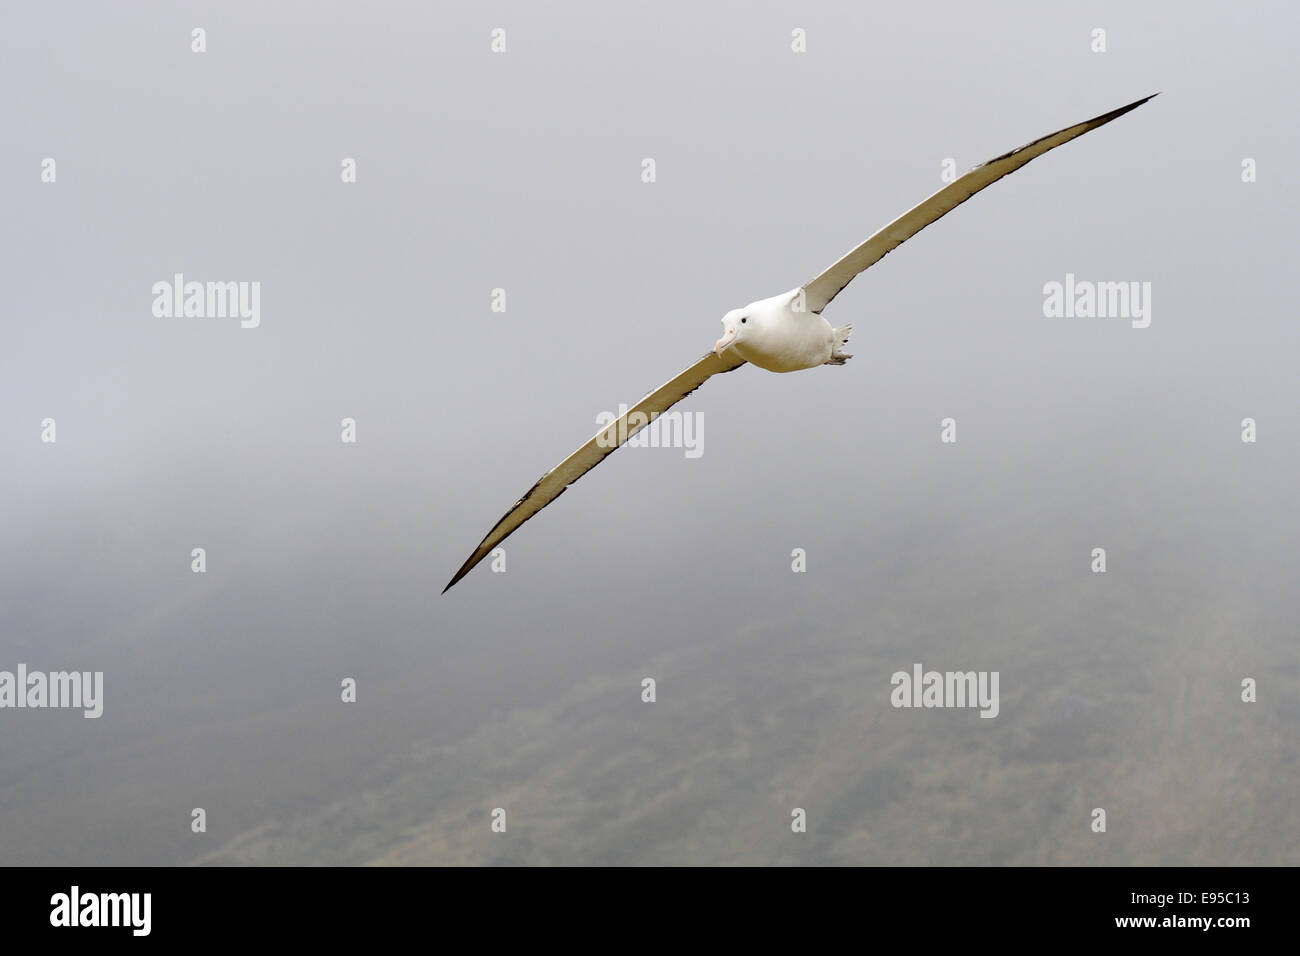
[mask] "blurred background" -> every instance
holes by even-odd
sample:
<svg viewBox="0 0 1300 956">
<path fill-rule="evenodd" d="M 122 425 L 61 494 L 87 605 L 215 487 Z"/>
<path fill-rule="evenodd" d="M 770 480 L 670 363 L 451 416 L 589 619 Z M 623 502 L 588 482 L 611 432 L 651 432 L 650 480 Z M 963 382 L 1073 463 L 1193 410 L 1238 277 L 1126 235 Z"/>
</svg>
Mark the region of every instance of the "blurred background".
<svg viewBox="0 0 1300 956">
<path fill-rule="evenodd" d="M 1295 864 L 1300 858 L 1297 782 L 1297 325 L 1293 309 L 1295 7 L 1115 3 L 866 6 L 845 3 L 664 3 L 618 12 L 596 2 L 380 4 L 8 4 L 0 15 L 5 122 L 0 447 L 0 669 L 104 671 L 104 712 L 0 710 L 0 862 L 8 864 Z M 703 450 L 624 448 L 508 541 L 506 574 L 483 565 L 444 597 L 438 593 L 484 533 L 533 481 L 596 431 L 596 415 L 637 399 L 713 346 L 723 312 L 800 284 L 939 186 L 945 159 L 958 170 L 1158 90 L 1159 98 L 996 184 L 858 278 L 825 312 L 855 326 L 849 365 L 778 376 L 749 367 L 709 383 L 678 408 L 704 416 Z M 890 707 L 890 675 L 912 668 L 1000 672 L 1000 715 Z M 153 316 L 153 283 L 186 279 L 261 282 L 261 322 Z M 1151 282 L 1151 321 L 1043 317 L 1044 283 L 1085 280 Z M 792 808 L 807 810 L 808 833 L 791 833 Z M 957 443 L 938 441 L 945 417 L 957 420 Z M 207 549 L 207 573 L 190 572 L 194 547 Z M 357 420 L 356 444 L 340 441 L 341 419 Z M 1241 442 L 1244 417 L 1258 421 L 1258 442 Z M 1258 681 L 1258 703 L 1241 702 L 1244 678 Z"/>
</svg>

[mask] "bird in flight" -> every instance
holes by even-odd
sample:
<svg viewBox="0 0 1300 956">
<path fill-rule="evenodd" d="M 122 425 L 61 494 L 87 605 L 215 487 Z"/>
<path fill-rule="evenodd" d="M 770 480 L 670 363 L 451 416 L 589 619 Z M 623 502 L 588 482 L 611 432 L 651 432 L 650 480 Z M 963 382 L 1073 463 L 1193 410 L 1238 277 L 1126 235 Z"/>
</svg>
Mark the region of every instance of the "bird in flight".
<svg viewBox="0 0 1300 956">
<path fill-rule="evenodd" d="M 700 387 L 707 379 L 748 363 L 772 372 L 790 372 L 825 365 L 843 365 L 851 356 L 844 349 L 853 325 L 832 327 L 820 313 L 850 281 L 914 235 L 990 185 L 1051 150 L 1132 111 L 1159 94 L 1154 94 L 1115 110 L 1058 131 L 976 166 L 871 236 L 816 277 L 796 289 L 730 311 L 722 317 L 723 333 L 712 350 L 685 370 L 649 394 L 544 475 L 497 522 L 444 588 L 444 595 L 513 532 L 654 419 Z"/>
</svg>

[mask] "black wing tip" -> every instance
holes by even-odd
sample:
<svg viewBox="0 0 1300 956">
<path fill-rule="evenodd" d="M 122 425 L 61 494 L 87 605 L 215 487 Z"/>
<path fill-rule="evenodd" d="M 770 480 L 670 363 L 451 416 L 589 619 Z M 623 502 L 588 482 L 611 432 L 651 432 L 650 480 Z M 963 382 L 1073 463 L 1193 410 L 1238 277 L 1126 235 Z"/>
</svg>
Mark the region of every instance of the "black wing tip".
<svg viewBox="0 0 1300 956">
<path fill-rule="evenodd" d="M 1147 96 L 1103 114 L 1085 122 L 1089 124 L 1094 124 L 1093 128 L 1106 124 L 1113 120 L 1134 110 L 1160 95 L 1160 90 Z"/>
<path fill-rule="evenodd" d="M 1081 122 L 1073 127 L 1068 127 L 1046 135 L 1022 146 L 1011 150 L 974 167 L 971 171 L 1012 157 L 1036 146 L 1048 139 L 1078 127 L 1086 127 L 1080 133 L 1076 133 L 1074 138 L 1087 132 L 1103 126 L 1137 108 L 1159 95 L 1161 91 L 1157 92 L 1106 113 Z"/>
<path fill-rule="evenodd" d="M 1142 105 L 1159 96 L 1162 91 L 1158 91 L 1117 109 L 1106 115 L 1110 117 L 1116 117 L 1137 108 Z"/>
<path fill-rule="evenodd" d="M 445 595 L 447 592 L 467 575 L 478 562 L 467 562 L 452 578 L 444 588 L 441 593 Z"/>
</svg>

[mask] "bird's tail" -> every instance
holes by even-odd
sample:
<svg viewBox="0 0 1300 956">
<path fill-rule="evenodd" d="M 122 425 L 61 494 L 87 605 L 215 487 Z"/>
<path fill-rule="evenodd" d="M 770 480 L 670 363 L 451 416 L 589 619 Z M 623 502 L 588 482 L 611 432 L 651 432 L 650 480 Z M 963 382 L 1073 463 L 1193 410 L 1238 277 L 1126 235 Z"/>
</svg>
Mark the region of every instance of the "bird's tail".
<svg viewBox="0 0 1300 956">
<path fill-rule="evenodd" d="M 833 329 L 832 355 L 830 359 L 824 364 L 837 365 L 842 365 L 853 356 L 843 351 L 844 346 L 846 345 L 853 328 L 852 324 L 846 324 L 845 326 Z"/>
</svg>

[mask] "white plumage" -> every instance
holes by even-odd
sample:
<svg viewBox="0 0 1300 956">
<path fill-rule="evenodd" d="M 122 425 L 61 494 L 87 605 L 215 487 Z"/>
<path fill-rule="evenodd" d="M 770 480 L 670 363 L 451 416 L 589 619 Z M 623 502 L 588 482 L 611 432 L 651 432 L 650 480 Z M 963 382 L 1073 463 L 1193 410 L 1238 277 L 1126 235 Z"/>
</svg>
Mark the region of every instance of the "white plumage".
<svg viewBox="0 0 1300 956">
<path fill-rule="evenodd" d="M 1142 105 L 1153 97 L 1149 96 L 1118 109 L 1051 134 L 977 166 L 884 227 L 803 286 L 727 313 L 722 319 L 723 333 L 712 351 L 641 400 L 545 475 L 496 523 L 443 590 L 449 590 L 512 533 L 655 417 L 687 396 L 712 376 L 748 363 L 772 372 L 790 372 L 827 364 L 842 365 L 852 356 L 842 351 L 853 326 L 834 328 L 819 314 L 852 279 L 908 239 L 980 191 L 1039 156 Z"/>
</svg>

